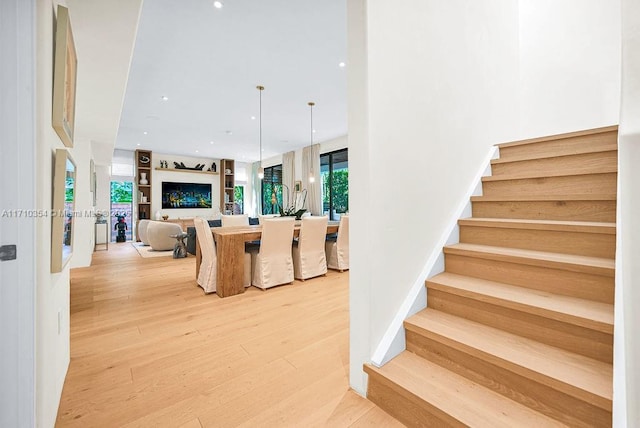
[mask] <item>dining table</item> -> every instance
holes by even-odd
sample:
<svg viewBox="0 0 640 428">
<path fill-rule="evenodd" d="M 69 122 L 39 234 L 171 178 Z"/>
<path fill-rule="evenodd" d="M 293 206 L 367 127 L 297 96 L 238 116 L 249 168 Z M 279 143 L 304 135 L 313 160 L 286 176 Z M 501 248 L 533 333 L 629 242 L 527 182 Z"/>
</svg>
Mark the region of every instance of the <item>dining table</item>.
<svg viewBox="0 0 640 428">
<path fill-rule="evenodd" d="M 220 297 L 226 297 L 244 293 L 245 289 L 244 283 L 244 263 L 245 243 L 261 240 L 262 225 L 247 225 L 241 226 L 212 227 L 211 229 L 216 245 L 217 264 L 216 281 L 216 294 Z M 199 274 L 202 257 L 199 239 L 196 237 L 196 280 Z M 339 226 L 339 221 L 329 221 L 327 225 L 327 235 L 337 233 Z M 292 238 L 299 236 L 302 221 L 296 221 Z"/>
</svg>

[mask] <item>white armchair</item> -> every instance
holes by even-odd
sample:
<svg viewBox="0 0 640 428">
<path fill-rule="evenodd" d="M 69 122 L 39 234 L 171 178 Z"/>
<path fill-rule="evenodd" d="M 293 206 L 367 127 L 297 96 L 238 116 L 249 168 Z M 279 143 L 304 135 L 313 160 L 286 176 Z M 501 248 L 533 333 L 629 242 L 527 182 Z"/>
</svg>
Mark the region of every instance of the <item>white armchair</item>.
<svg viewBox="0 0 640 428">
<path fill-rule="evenodd" d="M 143 219 L 138 222 L 137 228 L 138 236 L 143 245 L 148 246 L 149 244 L 147 234 L 147 230 L 148 226 L 151 221 L 152 220 Z"/>
<path fill-rule="evenodd" d="M 349 269 L 349 216 L 345 214 L 341 215 L 337 239 L 334 241 L 326 240 L 325 247 L 328 268 L 338 270 L 341 272 Z"/>
<path fill-rule="evenodd" d="M 197 280 L 197 284 L 202 287 L 205 293 L 211 293 L 216 292 L 217 278 L 217 258 L 216 247 L 210 227 L 207 221 L 198 217 L 194 219 L 194 225 L 196 229 L 196 235 L 200 245 L 202 259 L 199 274 Z M 251 257 L 249 253 L 245 253 L 244 258 L 244 283 L 245 287 L 250 286 L 251 278 Z"/>
<path fill-rule="evenodd" d="M 282 218 L 265 219 L 262 225 L 262 232 L 259 250 L 252 249 L 251 253 L 252 275 L 252 285 L 264 289 L 275 286 L 294 282 L 292 253 L 291 249 L 295 219 L 292 217 L 280 217 Z"/>
<path fill-rule="evenodd" d="M 327 229 L 328 217 L 325 216 L 321 217 L 308 217 L 302 218 L 298 240 L 293 244 L 292 253 L 294 265 L 294 278 L 303 280 L 322 275 L 327 274 L 327 265 L 325 251 L 325 244 Z"/>
<path fill-rule="evenodd" d="M 182 233 L 182 229 L 180 225 L 176 223 L 157 221 L 149 221 L 146 232 L 148 243 L 154 251 L 160 251 L 173 250 L 177 240 L 170 235 L 176 235 Z"/>
</svg>

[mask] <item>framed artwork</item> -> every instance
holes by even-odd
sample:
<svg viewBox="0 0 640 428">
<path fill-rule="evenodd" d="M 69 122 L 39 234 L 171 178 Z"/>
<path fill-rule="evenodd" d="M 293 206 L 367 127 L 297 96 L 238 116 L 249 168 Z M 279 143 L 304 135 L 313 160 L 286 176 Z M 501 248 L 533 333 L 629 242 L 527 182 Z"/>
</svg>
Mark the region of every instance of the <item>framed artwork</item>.
<svg viewBox="0 0 640 428">
<path fill-rule="evenodd" d="M 53 202 L 51 235 L 51 273 L 61 272 L 64 267 L 71 258 L 73 248 L 75 199 L 76 187 L 76 178 L 77 172 L 75 163 L 66 149 L 56 149 L 55 159 L 53 183 Z"/>
<path fill-rule="evenodd" d="M 54 56 L 53 100 L 52 111 L 52 126 L 66 147 L 73 147 L 74 133 L 77 66 L 77 58 L 68 10 L 66 7 L 58 5 L 55 37 Z"/>
<path fill-rule="evenodd" d="M 295 192 L 301 192 L 302 190 L 302 181 L 295 181 Z"/>
</svg>

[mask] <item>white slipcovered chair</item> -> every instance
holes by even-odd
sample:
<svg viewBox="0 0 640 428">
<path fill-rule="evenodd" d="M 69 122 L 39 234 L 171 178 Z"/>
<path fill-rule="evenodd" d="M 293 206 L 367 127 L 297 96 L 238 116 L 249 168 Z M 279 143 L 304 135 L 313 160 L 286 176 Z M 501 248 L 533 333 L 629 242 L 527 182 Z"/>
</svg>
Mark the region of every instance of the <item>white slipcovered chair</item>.
<svg viewBox="0 0 640 428">
<path fill-rule="evenodd" d="M 258 220 L 260 225 L 264 223 L 262 222 L 267 219 L 279 217 L 281 216 L 278 214 L 265 214 L 263 215 L 258 215 Z"/>
<path fill-rule="evenodd" d="M 194 225 L 196 229 L 196 236 L 200 244 L 201 256 L 201 264 L 199 274 L 197 280 L 197 284 L 202 288 L 206 294 L 216 292 L 217 278 L 217 255 L 215 242 L 209 224 L 205 219 L 198 217 L 194 219 Z M 251 277 L 251 257 L 249 253 L 244 253 L 244 279 L 243 283 L 246 287 L 250 287 Z"/>
<path fill-rule="evenodd" d="M 294 217 L 278 217 L 280 218 L 265 219 L 262 225 L 262 231 L 259 249 L 251 249 L 252 285 L 262 289 L 294 282 L 292 252 L 291 247 L 292 243 L 295 219 Z"/>
<path fill-rule="evenodd" d="M 249 226 L 249 220 L 248 215 L 244 214 L 245 215 L 226 215 L 222 214 L 221 219 L 222 227 L 231 226 Z"/>
<path fill-rule="evenodd" d="M 146 230 L 148 243 L 154 251 L 160 251 L 173 250 L 177 240 L 171 236 L 182 233 L 182 229 L 180 225 L 175 223 L 158 221 L 150 221 L 147 226 Z"/>
<path fill-rule="evenodd" d="M 327 240 L 325 244 L 325 248 L 328 268 L 338 270 L 341 272 L 349 269 L 349 215 L 343 214 L 340 219 L 339 228 L 337 238 L 335 241 L 331 240 Z"/>
<path fill-rule="evenodd" d="M 147 236 L 147 230 L 148 226 L 151 221 L 151 220 L 144 219 L 139 221 L 137 226 L 138 230 L 138 237 L 142 243 L 143 245 L 148 246 L 149 244 Z"/>
<path fill-rule="evenodd" d="M 325 216 L 321 217 L 308 217 L 302 218 L 298 240 L 294 242 L 292 252 L 294 267 L 294 278 L 303 280 L 326 274 L 327 272 L 327 265 L 325 251 L 325 245 L 327 229 L 328 217 Z"/>
</svg>

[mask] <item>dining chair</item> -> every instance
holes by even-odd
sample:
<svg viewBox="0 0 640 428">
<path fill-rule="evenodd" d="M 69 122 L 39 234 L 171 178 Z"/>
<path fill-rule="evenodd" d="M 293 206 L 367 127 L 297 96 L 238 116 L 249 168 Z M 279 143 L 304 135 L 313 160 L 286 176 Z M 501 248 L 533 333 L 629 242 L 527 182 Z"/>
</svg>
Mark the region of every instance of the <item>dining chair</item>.
<svg viewBox="0 0 640 428">
<path fill-rule="evenodd" d="M 278 214 L 265 214 L 261 215 L 258 215 L 259 223 L 259 224 L 263 224 L 263 221 L 266 219 L 275 218 L 281 216 Z"/>
<path fill-rule="evenodd" d="M 252 285 L 262 289 L 266 289 L 275 286 L 294 282 L 292 253 L 291 246 L 293 236 L 295 217 L 278 217 L 280 218 L 267 219 L 263 220 L 261 237 L 259 249 L 255 248 L 251 248 Z"/>
<path fill-rule="evenodd" d="M 345 214 L 341 215 L 337 237 L 335 240 L 327 240 L 325 244 L 325 249 L 328 268 L 338 270 L 341 272 L 349 269 L 349 216 Z"/>
<path fill-rule="evenodd" d="M 194 225 L 196 229 L 196 234 L 200 247 L 202 259 L 199 274 L 197 280 L 197 284 L 203 289 L 206 294 L 216 292 L 217 278 L 217 259 L 216 246 L 211 229 L 207 221 L 197 216 L 194 220 Z M 244 278 L 243 283 L 245 287 L 249 287 L 251 280 L 251 257 L 249 253 L 244 253 Z"/>
<path fill-rule="evenodd" d="M 325 252 L 325 244 L 328 220 L 327 216 L 321 217 L 306 217 L 301 219 L 300 231 L 298 239 L 293 243 L 292 252 L 294 267 L 294 278 L 303 280 L 327 274 L 327 264 Z"/>
<path fill-rule="evenodd" d="M 249 226 L 249 219 L 247 214 L 239 215 L 226 215 L 222 214 L 221 217 L 222 223 L 222 227 L 233 226 Z"/>
</svg>

